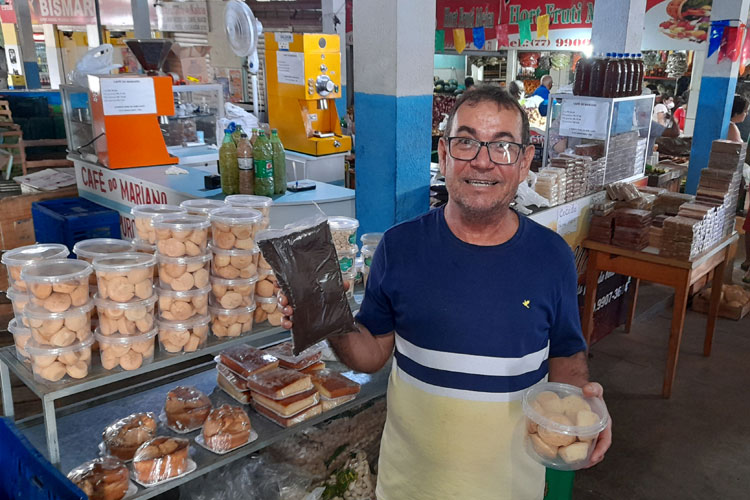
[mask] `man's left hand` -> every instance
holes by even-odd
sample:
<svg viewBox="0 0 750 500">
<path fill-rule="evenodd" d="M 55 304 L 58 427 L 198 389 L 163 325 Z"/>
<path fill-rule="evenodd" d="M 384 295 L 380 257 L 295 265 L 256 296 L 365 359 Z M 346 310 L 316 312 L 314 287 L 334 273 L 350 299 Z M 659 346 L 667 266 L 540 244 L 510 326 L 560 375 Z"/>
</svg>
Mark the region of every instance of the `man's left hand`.
<svg viewBox="0 0 750 500">
<path fill-rule="evenodd" d="M 612 419 L 610 414 L 608 425 L 599 435 L 596 446 L 590 458 L 589 464 L 585 468 L 593 467 L 604 459 L 605 454 L 611 445 L 612 439 Z M 593 382 L 589 382 L 582 387 L 583 395 L 586 398 L 596 397 L 603 400 L 603 388 L 599 383 Z"/>
</svg>

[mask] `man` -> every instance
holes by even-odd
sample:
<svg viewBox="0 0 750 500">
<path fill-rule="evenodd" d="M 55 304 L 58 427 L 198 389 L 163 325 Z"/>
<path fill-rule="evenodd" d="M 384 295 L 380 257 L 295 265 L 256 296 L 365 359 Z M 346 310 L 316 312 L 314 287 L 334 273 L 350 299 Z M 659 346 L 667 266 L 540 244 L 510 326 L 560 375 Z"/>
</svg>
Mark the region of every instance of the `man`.
<svg viewBox="0 0 750 500">
<path fill-rule="evenodd" d="M 527 175 L 535 151 L 529 145 L 529 122 L 517 102 L 500 87 L 476 86 L 459 97 L 438 147 L 440 166 L 450 197 L 447 205 L 387 230 L 376 251 L 370 270 L 365 297 L 357 317 L 359 331 L 329 339 L 340 359 L 354 370 L 372 372 L 381 369 L 396 350 L 387 393 L 387 417 L 381 445 L 377 491 L 378 500 L 433 500 L 437 499 L 522 500 L 543 498 L 544 468 L 529 457 L 523 448 L 521 398 L 525 389 L 545 379 L 583 386 L 585 396 L 602 397 L 601 385 L 589 382 L 577 305 L 577 277 L 572 252 L 560 236 L 509 209 L 517 188 Z M 606 429 L 593 452 L 591 465 L 601 461 L 611 441 L 611 428 Z M 283 326 L 290 329 L 292 309 L 286 306 Z"/>
<path fill-rule="evenodd" d="M 539 107 L 539 111 L 542 116 L 547 116 L 548 112 L 549 102 L 549 97 L 553 84 L 553 78 L 549 75 L 544 75 L 540 81 L 540 85 L 534 92 L 531 97 L 538 96 L 542 97 L 543 101 Z"/>
</svg>

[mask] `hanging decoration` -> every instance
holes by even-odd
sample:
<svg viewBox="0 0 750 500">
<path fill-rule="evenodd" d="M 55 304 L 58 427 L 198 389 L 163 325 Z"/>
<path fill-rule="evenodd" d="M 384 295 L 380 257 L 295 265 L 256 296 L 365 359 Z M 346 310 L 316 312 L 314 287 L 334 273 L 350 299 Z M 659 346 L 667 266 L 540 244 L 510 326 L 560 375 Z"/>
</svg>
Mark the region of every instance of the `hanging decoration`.
<svg viewBox="0 0 750 500">
<path fill-rule="evenodd" d="M 537 38 L 540 39 L 543 37 L 549 40 L 549 29 L 550 19 L 548 13 L 537 17 Z"/>
<path fill-rule="evenodd" d="M 456 51 L 460 54 L 465 50 L 466 46 L 465 32 L 463 28 L 459 28 L 457 29 L 453 29 L 453 34 L 454 44 Z"/>
<path fill-rule="evenodd" d="M 730 26 L 725 28 L 719 52 L 718 61 L 719 62 L 726 58 L 730 59 L 732 62 L 736 62 L 739 58 L 741 51 L 741 45 L 745 29 L 745 24 L 741 24 L 735 27 Z"/>
<path fill-rule="evenodd" d="M 483 26 L 472 28 L 473 38 L 473 43 L 476 49 L 483 49 L 485 42 L 485 28 Z"/>
<path fill-rule="evenodd" d="M 435 52 L 443 52 L 445 47 L 445 34 L 444 30 L 435 30 Z"/>
<path fill-rule="evenodd" d="M 499 24 L 496 29 L 496 37 L 498 44 L 498 48 L 503 47 L 509 47 L 509 35 L 508 37 L 509 29 L 509 24 Z"/>
<path fill-rule="evenodd" d="M 711 57 L 720 47 L 724 32 L 725 28 L 727 28 L 729 24 L 729 20 L 720 20 L 718 21 L 713 21 L 711 24 L 711 29 L 709 37 L 709 45 L 707 55 L 707 57 Z"/>
<path fill-rule="evenodd" d="M 746 30 L 745 38 L 743 46 L 741 55 L 739 72 L 740 76 L 744 75 L 746 71 L 747 65 L 750 64 L 750 31 Z"/>
<path fill-rule="evenodd" d="M 521 47 L 526 41 L 531 42 L 531 30 L 530 26 L 531 22 L 530 18 L 526 18 L 528 19 L 518 20 L 519 32 L 519 40 Z"/>
</svg>

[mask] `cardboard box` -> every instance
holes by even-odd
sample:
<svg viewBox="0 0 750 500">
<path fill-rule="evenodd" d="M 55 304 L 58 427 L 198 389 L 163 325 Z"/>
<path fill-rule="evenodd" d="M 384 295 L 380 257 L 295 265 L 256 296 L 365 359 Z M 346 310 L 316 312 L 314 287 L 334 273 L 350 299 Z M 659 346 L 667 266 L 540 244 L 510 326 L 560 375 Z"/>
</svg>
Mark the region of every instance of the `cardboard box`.
<svg viewBox="0 0 750 500">
<path fill-rule="evenodd" d="M 173 72 L 179 75 L 180 79 L 185 80 L 186 84 L 209 83 L 213 80 L 205 57 L 211 50 L 211 46 L 181 46 L 175 42 L 168 56 L 164 66 L 164 71 L 168 73 Z"/>
</svg>

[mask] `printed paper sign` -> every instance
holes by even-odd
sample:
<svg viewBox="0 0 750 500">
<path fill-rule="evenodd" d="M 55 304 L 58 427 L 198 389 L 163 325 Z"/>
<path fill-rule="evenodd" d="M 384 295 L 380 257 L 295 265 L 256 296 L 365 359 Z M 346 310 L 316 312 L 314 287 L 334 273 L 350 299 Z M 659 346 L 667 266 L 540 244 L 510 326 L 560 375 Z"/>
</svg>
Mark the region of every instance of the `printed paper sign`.
<svg viewBox="0 0 750 500">
<path fill-rule="evenodd" d="M 304 85 L 304 54 L 296 52 L 277 52 L 277 74 L 278 82 L 282 83 L 298 85 Z"/>
<path fill-rule="evenodd" d="M 101 93 L 104 115 L 121 115 L 156 114 L 156 100 L 153 80 L 149 78 L 101 78 Z"/>
<path fill-rule="evenodd" d="M 563 236 L 567 234 L 573 233 L 578 230 L 578 222 L 581 210 L 581 209 L 578 203 L 573 202 L 558 209 L 557 222 L 557 233 Z"/>
<path fill-rule="evenodd" d="M 562 102 L 561 116 L 560 121 L 560 135 L 566 137 L 574 137 L 594 139 L 606 139 L 609 106 L 609 102 L 580 99 L 574 97 L 566 98 Z"/>
</svg>

